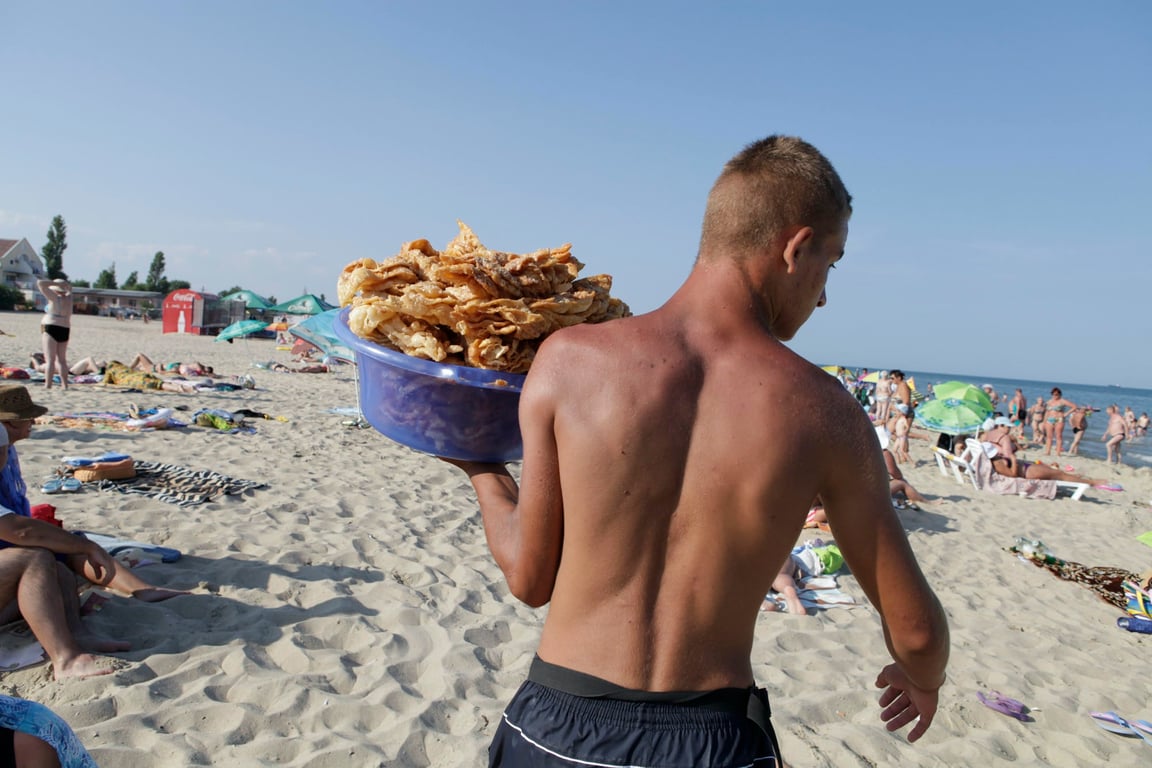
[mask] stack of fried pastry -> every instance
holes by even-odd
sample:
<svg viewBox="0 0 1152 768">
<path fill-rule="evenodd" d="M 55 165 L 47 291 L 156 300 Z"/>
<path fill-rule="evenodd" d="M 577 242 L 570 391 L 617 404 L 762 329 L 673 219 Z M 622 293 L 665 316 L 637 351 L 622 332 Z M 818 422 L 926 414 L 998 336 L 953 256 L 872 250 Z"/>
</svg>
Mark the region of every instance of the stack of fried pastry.
<svg viewBox="0 0 1152 768">
<path fill-rule="evenodd" d="M 368 257 L 346 265 L 338 281 L 339 304 L 350 307 L 349 328 L 359 336 L 419 358 L 513 373 L 526 373 L 541 341 L 559 328 L 586 322 L 601 322 L 630 315 L 627 305 L 610 294 L 611 276 L 603 275 L 577 278 L 583 265 L 571 255 L 571 244 L 526 254 L 514 254 L 488 250 L 462 221 L 459 235 L 441 252 L 422 239 L 404 244 L 398 254 L 378 263 Z"/>
</svg>

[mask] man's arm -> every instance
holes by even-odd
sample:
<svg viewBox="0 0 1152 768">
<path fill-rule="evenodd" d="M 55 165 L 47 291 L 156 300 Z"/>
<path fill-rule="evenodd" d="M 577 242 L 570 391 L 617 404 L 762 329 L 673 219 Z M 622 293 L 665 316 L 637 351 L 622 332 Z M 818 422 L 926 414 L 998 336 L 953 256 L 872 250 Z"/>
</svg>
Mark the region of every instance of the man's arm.
<svg viewBox="0 0 1152 768">
<path fill-rule="evenodd" d="M 558 569 L 563 538 L 563 513 L 556 443 L 553 431 L 555 410 L 552 396 L 554 377 L 548 371 L 547 356 L 540 350 L 521 394 L 519 416 L 524 449 L 524 461 L 519 488 L 504 465 L 446 460 L 467 472 L 477 495 L 489 549 L 504 574 L 513 595 L 530 606 L 538 607 L 550 601 Z"/>
<path fill-rule="evenodd" d="M 848 565 L 868 597 L 880 613 L 885 640 L 895 664 L 882 671 L 876 683 L 887 689 L 881 698 L 882 716 L 892 731 L 918 718 L 919 722 L 908 735 L 913 742 L 926 731 L 935 714 L 939 687 L 943 684 L 949 651 L 949 635 L 945 613 L 922 573 L 890 501 L 886 473 L 874 430 L 861 412 L 843 409 L 844 429 L 827 442 L 819 495 L 824 500 L 827 518 Z"/>
<path fill-rule="evenodd" d="M 65 555 L 78 554 L 84 556 L 92 567 L 98 584 L 104 585 L 112 578 L 116 565 L 110 554 L 93 542 L 81 536 L 70 533 L 56 526 L 43 521 L 21 516 L 4 509 L 0 514 L 0 539 L 18 547 L 38 548 Z"/>
</svg>

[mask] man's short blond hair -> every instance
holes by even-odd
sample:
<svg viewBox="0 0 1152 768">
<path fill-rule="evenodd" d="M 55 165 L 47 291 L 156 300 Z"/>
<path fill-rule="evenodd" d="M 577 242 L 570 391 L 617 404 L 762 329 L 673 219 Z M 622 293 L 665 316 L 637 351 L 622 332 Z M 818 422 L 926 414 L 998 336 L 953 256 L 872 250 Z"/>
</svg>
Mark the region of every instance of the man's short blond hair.
<svg viewBox="0 0 1152 768">
<path fill-rule="evenodd" d="M 812 226 L 820 237 L 851 214 L 851 197 L 833 166 L 814 146 L 796 137 L 773 135 L 749 145 L 727 163 L 714 184 L 708 198 L 702 229 L 700 255 L 733 250 L 743 252 L 766 249 L 790 227 Z"/>
</svg>

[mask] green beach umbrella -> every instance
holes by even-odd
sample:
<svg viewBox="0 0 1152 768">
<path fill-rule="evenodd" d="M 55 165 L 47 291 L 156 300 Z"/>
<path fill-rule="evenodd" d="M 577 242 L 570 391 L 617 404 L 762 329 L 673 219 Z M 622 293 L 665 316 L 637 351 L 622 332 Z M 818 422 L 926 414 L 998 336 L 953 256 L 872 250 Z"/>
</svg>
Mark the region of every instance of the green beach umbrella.
<svg viewBox="0 0 1152 768">
<path fill-rule="evenodd" d="M 921 404 L 915 412 L 915 422 L 928 429 L 951 435 L 974 433 L 992 413 L 992 408 L 970 400 L 949 398 L 945 399 L 936 398 Z"/>
<path fill-rule="evenodd" d="M 252 319 L 238 321 L 227 326 L 220 331 L 215 340 L 216 342 L 229 341 L 235 338 L 249 335 L 263 330 L 268 326 L 268 322 Z"/>
<path fill-rule="evenodd" d="M 994 411 L 994 406 L 989 396 L 981 388 L 966 382 L 955 380 L 940 383 L 933 387 L 935 398 L 939 400 L 955 400 L 972 402 L 987 410 L 989 415 Z"/>
</svg>

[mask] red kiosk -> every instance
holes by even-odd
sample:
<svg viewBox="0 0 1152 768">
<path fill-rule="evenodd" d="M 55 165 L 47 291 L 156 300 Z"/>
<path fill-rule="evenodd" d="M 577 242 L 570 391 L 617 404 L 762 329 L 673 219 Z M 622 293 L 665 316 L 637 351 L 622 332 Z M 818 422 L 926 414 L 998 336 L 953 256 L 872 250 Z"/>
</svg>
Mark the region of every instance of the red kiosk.
<svg viewBox="0 0 1152 768">
<path fill-rule="evenodd" d="M 178 289 L 165 296 L 162 307 L 162 333 L 185 333 L 199 335 L 215 335 L 224 327 L 244 317 L 244 304 L 240 302 L 222 300 L 215 294 L 194 291 L 190 289 Z"/>
</svg>

